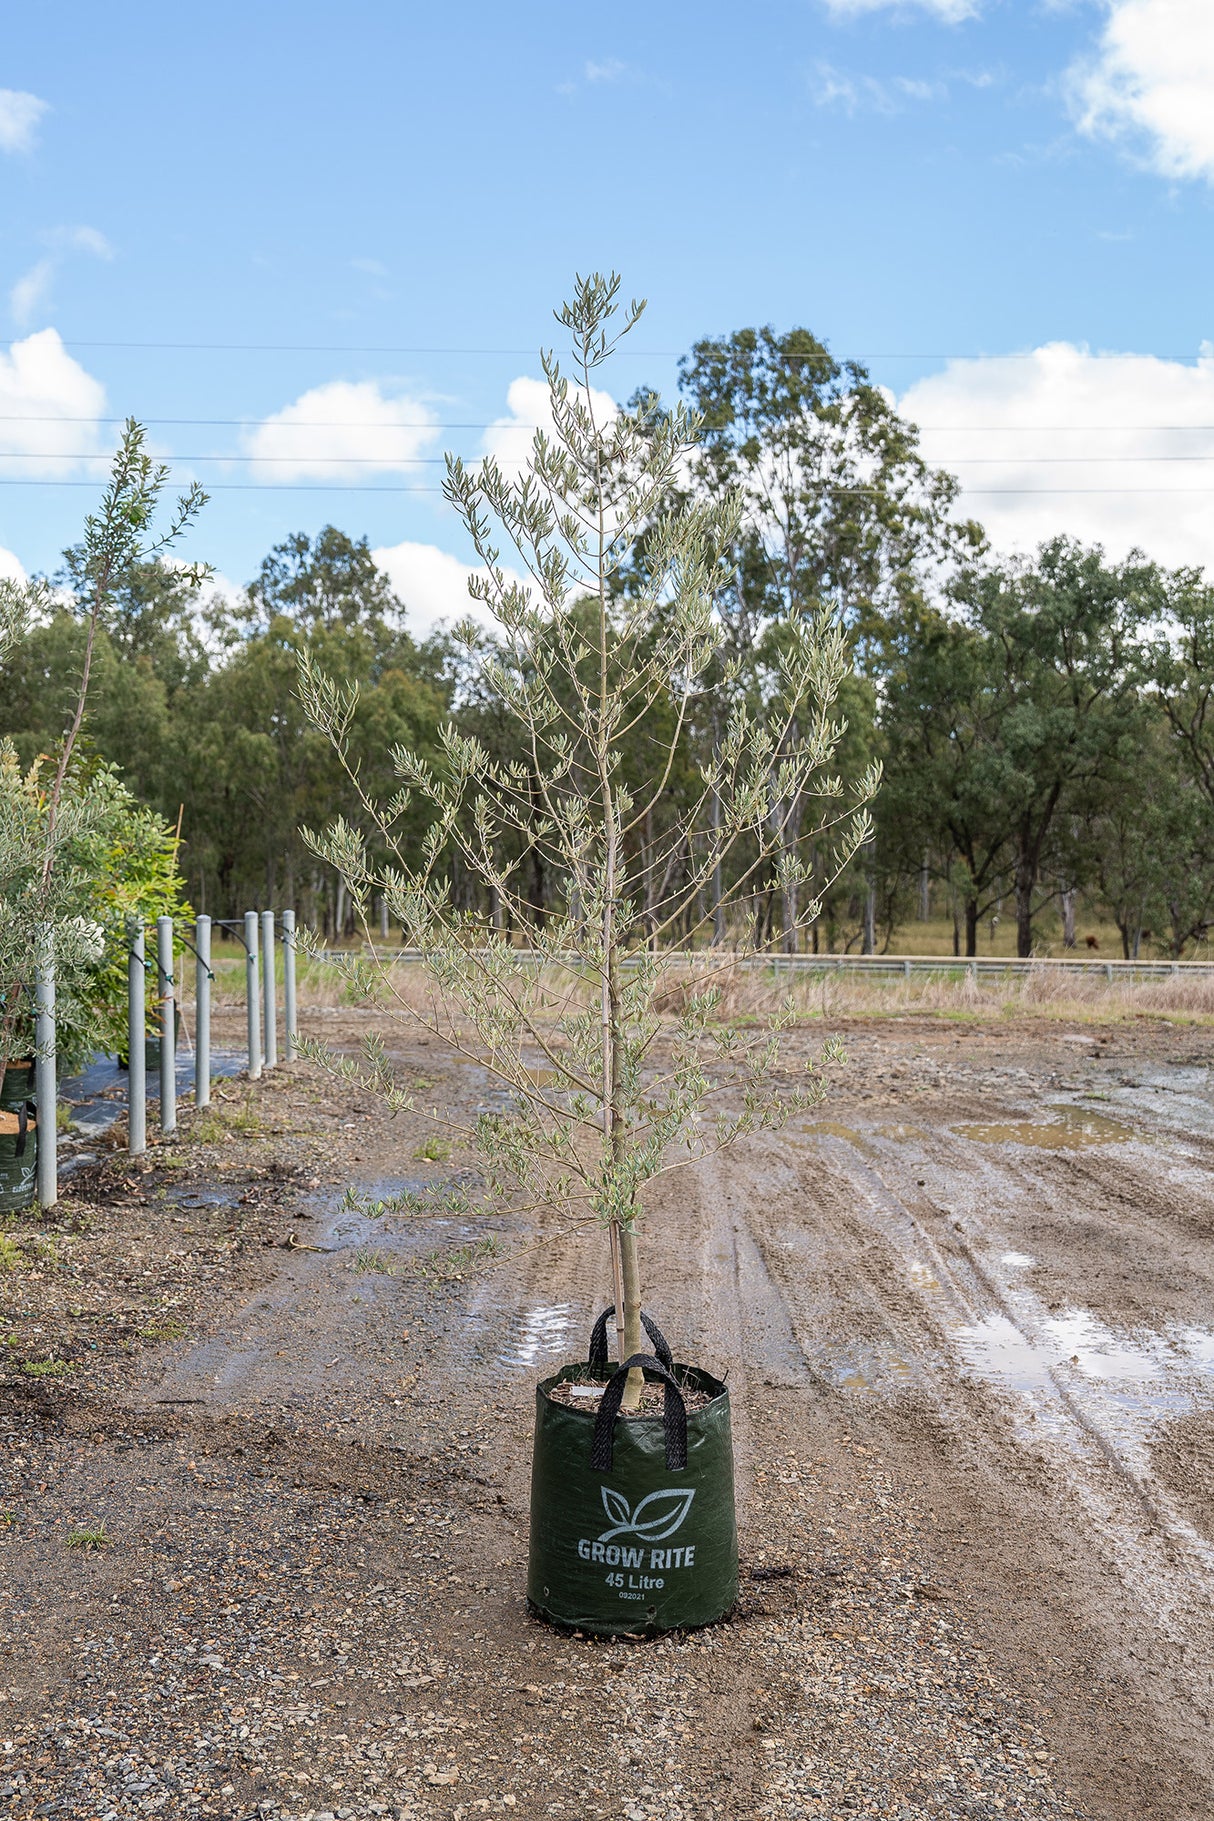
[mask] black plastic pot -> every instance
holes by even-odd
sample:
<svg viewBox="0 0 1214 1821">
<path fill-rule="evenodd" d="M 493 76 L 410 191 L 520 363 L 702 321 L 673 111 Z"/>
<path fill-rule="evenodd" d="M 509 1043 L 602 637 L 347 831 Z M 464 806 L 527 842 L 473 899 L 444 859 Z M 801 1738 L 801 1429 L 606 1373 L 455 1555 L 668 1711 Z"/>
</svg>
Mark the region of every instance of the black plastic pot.
<svg viewBox="0 0 1214 1821">
<path fill-rule="evenodd" d="M 36 1198 L 36 1115 L 32 1101 L 23 1100 L 17 1105 L 0 1105 L 0 1212 L 6 1213 L 22 1209 L 30 1205 Z"/>
<path fill-rule="evenodd" d="M 663 1356 L 638 1354 L 620 1367 L 606 1364 L 605 1331 L 600 1361 L 593 1342 L 588 1362 L 567 1367 L 538 1385 L 532 1484 L 528 1601 L 535 1612 L 553 1623 L 601 1635 L 647 1635 L 704 1625 L 724 1618 L 737 1601 L 738 1579 L 733 1461 L 728 1390 L 722 1382 L 695 1367 L 673 1363 L 662 1341 Z M 626 1378 L 632 1366 L 643 1367 L 647 1381 L 665 1384 L 663 1416 L 618 1416 Z M 552 1399 L 551 1390 L 563 1383 L 606 1385 L 597 1411 L 584 1410 Z M 710 1401 L 687 1412 L 683 1391 L 701 1392 Z M 655 1347 L 661 1339 L 647 1322 Z"/>
</svg>

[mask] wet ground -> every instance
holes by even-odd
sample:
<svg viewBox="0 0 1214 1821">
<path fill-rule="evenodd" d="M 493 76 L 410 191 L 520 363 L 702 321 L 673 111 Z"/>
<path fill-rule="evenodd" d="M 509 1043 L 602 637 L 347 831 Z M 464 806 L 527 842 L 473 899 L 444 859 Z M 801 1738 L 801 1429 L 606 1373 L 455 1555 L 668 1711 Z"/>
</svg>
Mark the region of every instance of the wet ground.
<svg viewBox="0 0 1214 1821">
<path fill-rule="evenodd" d="M 61 1167 L 70 1173 L 95 1157 L 94 1142 L 120 1118 L 125 1117 L 129 1103 L 129 1082 L 127 1072 L 113 1055 L 98 1053 L 84 1071 L 59 1081 L 59 1099 L 68 1116 L 69 1125 L 60 1138 Z M 195 1059 L 190 1052 L 179 1050 L 175 1057 L 175 1080 L 178 1099 L 192 1098 L 195 1084 Z M 231 1078 L 245 1067 L 245 1057 L 236 1050 L 212 1050 L 211 1079 Z M 152 1110 L 148 1118 L 154 1124 L 159 1103 L 158 1063 L 147 1071 L 146 1088 Z"/>
<path fill-rule="evenodd" d="M 1096 1821 L 1207 1821 L 1214 1808 L 1210 1715 L 1214 1573 L 1214 1099 L 1210 1037 L 1157 1023 L 1094 1032 L 1041 1025 L 981 1030 L 923 1021 L 849 1032 L 849 1061 L 824 1112 L 673 1180 L 648 1216 L 643 1264 L 650 1310 L 683 1356 L 728 1376 L 735 1403 L 744 1571 L 743 1607 L 732 1626 L 638 1648 L 565 1639 L 528 1620 L 522 1603 L 531 1386 L 544 1369 L 579 1353 L 608 1288 L 597 1234 L 546 1247 L 510 1221 L 410 1221 L 373 1213 L 374 1204 L 435 1175 L 415 1124 L 321 1090 L 305 1071 L 261 1091 L 277 1132 L 246 1160 L 263 1185 L 257 1279 L 215 1276 L 184 1336 L 115 1364 L 80 1361 L 68 1382 L 12 1381 L 8 1432 L 17 1462 L 5 1552 L 11 1601 L 8 1794 L 18 1815 L 518 1815 L 680 1820 L 712 1816 L 1090 1816 Z M 210 1158 L 164 1188 L 163 1221 L 229 1222 L 248 1190 Z M 485 1081 L 427 1047 L 401 1055 L 401 1068 L 469 1107 L 486 1102 Z M 66 1547 L 72 1527 L 105 1526 L 105 1542 Z"/>
</svg>

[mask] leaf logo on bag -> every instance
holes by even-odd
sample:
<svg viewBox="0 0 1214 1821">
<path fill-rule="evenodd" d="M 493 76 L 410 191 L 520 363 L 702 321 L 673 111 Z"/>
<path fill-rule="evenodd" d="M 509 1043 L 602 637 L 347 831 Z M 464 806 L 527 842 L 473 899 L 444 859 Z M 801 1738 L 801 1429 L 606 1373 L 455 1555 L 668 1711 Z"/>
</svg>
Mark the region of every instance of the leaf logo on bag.
<svg viewBox="0 0 1214 1821">
<path fill-rule="evenodd" d="M 667 1539 L 677 1531 L 685 1520 L 695 1494 L 695 1489 L 672 1489 L 656 1491 L 641 1499 L 633 1511 L 623 1493 L 604 1485 L 600 1490 L 605 1511 L 613 1527 L 600 1535 L 598 1541 L 606 1543 L 624 1535 L 633 1535 L 646 1542 L 655 1543 Z"/>
</svg>

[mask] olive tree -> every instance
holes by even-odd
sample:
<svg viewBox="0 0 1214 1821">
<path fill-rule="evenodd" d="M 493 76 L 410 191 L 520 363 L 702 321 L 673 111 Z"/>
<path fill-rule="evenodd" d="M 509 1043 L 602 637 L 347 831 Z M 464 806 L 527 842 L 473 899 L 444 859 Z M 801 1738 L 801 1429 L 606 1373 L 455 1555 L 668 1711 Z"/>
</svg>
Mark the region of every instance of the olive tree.
<svg viewBox="0 0 1214 1821">
<path fill-rule="evenodd" d="M 364 986 L 396 994 L 396 1010 L 479 1061 L 507 1092 L 507 1111 L 483 1113 L 465 1133 L 482 1160 L 488 1201 L 560 1207 L 571 1223 L 598 1222 L 610 1235 L 621 1359 L 641 1351 L 641 1285 L 637 1241 L 647 1187 L 660 1178 L 820 1100 L 833 1046 L 795 1071 L 785 1067 L 781 1041 L 793 1017 L 790 1003 L 758 1025 L 726 1017 L 722 981 L 760 942 L 745 912 L 757 880 L 774 868 L 807 925 L 820 910 L 802 891 L 829 850 L 832 880 L 869 835 L 875 768 L 847 790 L 830 768 L 845 729 L 834 709 L 849 662 L 837 611 L 789 609 L 756 698 L 738 686 L 716 600 L 729 581 L 743 502 L 731 495 L 670 500 L 694 450 L 699 421 L 680 404 L 667 413 L 648 395 L 625 410 L 603 409 L 602 371 L 644 307 L 622 306 L 618 276 L 582 278 L 556 319 L 572 343 L 572 370 L 544 353 L 551 416 L 517 477 L 491 459 L 474 466 L 448 456 L 445 489 L 481 560 L 468 589 L 496 623 L 492 642 L 470 621 L 457 630 L 482 686 L 516 722 L 520 744 L 504 758 L 449 723 L 434 764 L 403 748 L 392 755 L 400 790 L 383 802 L 363 790 L 349 740 L 359 695 L 303 661 L 300 690 L 312 720 L 328 734 L 360 798 L 359 823 L 341 818 L 307 840 L 345 879 L 368 932 L 379 893 L 424 962 L 431 990 L 420 999 L 371 962 L 348 963 Z M 709 687 L 723 703 L 720 736 L 671 815 L 654 816 L 685 753 L 688 725 Z M 345 1076 L 381 1090 L 392 1109 L 414 1108 L 414 1097 L 396 1082 L 380 1037 L 370 1037 L 359 1059 L 327 1058 Z M 730 950 L 710 946 L 714 876 L 738 913 Z M 421 862 L 407 864 L 399 830 L 421 803 L 429 820 Z M 543 915 L 530 890 L 536 849 L 560 892 Z M 644 784 L 627 783 L 625 756 L 638 736 L 652 741 Z M 644 535 L 644 584 L 624 593 L 612 585 Z M 780 803 L 814 806 L 794 831 L 771 811 L 773 782 Z M 472 905 L 452 894 L 452 858 L 482 889 Z M 632 1372 L 623 1407 L 637 1407 L 642 1374 Z M 521 950 L 502 923 L 530 930 Z"/>
<path fill-rule="evenodd" d="M 85 722 L 94 655 L 120 583 L 135 563 L 152 561 L 178 539 L 205 503 L 206 495 L 194 484 L 158 534 L 153 526 L 169 471 L 146 454 L 144 428 L 128 419 L 113 459 L 109 479 L 97 511 L 87 516 L 79 554 L 79 607 L 84 635 L 79 676 L 73 677 L 64 732 L 51 756 L 23 770 L 11 741 L 0 739 L 0 1085 L 12 1053 L 26 1053 L 32 1045 L 34 980 L 41 959 L 54 957 L 61 1021 L 83 1033 L 101 1029 L 94 1016 L 104 995 L 102 963 L 105 931 L 95 912 L 115 863 L 114 843 L 161 839 L 149 818 L 137 836 L 125 825 L 115 833 L 131 800 L 112 775 L 77 766 L 78 745 Z M 53 602 L 45 583 L 22 584 L 0 582 L 0 666 Z M 184 571 L 195 582 L 210 573 L 202 564 Z"/>
</svg>

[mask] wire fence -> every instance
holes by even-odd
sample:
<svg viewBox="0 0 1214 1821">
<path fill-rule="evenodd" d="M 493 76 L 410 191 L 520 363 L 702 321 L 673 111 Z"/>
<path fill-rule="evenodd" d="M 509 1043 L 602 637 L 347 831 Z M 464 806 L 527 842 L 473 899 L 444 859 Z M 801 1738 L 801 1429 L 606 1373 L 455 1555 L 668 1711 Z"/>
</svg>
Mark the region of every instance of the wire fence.
<svg viewBox="0 0 1214 1821">
<path fill-rule="evenodd" d="M 737 956 L 733 963 L 737 968 L 780 976 L 808 977 L 847 974 L 861 978 L 902 979 L 927 976 L 942 979 L 1008 980 L 1036 975 L 1103 977 L 1106 981 L 1214 976 L 1214 960 L 1103 959 L 1090 956 L 1029 958 L 820 954 L 800 953 Z M 418 965 L 426 958 L 420 949 L 377 945 L 354 950 L 329 948 L 313 951 L 313 958 L 324 963 L 358 959 Z M 719 965 L 729 958 L 727 950 L 670 950 L 662 957 L 668 964 L 684 964 L 690 969 Z M 519 964 L 564 965 L 581 970 L 585 961 L 573 954 L 518 948 L 512 952 Z M 624 966 L 635 966 L 648 957 L 637 955 L 625 960 Z M 489 955 L 495 951 L 472 951 Z"/>
</svg>

